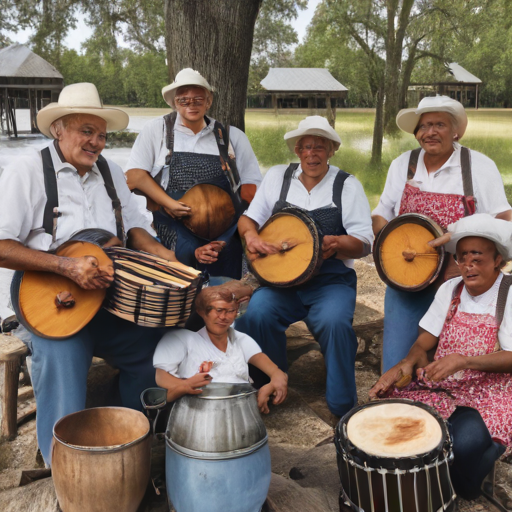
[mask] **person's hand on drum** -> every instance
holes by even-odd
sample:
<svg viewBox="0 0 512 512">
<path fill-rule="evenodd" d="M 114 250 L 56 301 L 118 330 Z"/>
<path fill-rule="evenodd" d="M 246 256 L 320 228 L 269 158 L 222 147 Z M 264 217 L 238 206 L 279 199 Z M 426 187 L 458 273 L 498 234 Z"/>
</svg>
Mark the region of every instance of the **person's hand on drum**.
<svg viewBox="0 0 512 512">
<path fill-rule="evenodd" d="M 112 265 L 104 266 L 99 266 L 98 259 L 93 256 L 84 256 L 79 258 L 61 257 L 59 262 L 61 269 L 60 274 L 72 280 L 84 289 L 96 289 L 109 287 L 114 278 L 114 270 Z"/>
<path fill-rule="evenodd" d="M 196 249 L 194 254 L 197 261 L 202 264 L 210 264 L 215 263 L 218 259 L 219 254 L 225 246 L 227 242 L 221 241 L 213 241 Z"/>
<path fill-rule="evenodd" d="M 244 236 L 246 244 L 247 252 L 248 252 L 247 256 L 250 261 L 252 261 L 263 255 L 277 254 L 281 250 L 278 246 L 271 243 L 264 241 L 255 231 L 252 233 L 246 233 Z"/>
<path fill-rule="evenodd" d="M 185 217 L 191 215 L 191 208 L 186 204 L 173 199 L 169 197 L 167 202 L 163 207 L 166 213 L 173 218 L 177 218 L 177 219 Z"/>
<path fill-rule="evenodd" d="M 427 365 L 424 369 L 424 378 L 434 382 L 438 382 L 458 372 L 467 368 L 467 357 L 460 355 L 462 354 L 453 353 L 439 359 Z"/>
<path fill-rule="evenodd" d="M 322 258 L 325 260 L 335 255 L 338 250 L 338 237 L 333 235 L 324 235 L 322 243 Z"/>
<path fill-rule="evenodd" d="M 369 394 L 370 399 L 373 399 L 385 397 L 394 387 L 402 388 L 409 384 L 412 379 L 413 369 L 414 365 L 404 359 L 396 365 L 383 374 L 374 386 L 370 389 Z"/>
</svg>

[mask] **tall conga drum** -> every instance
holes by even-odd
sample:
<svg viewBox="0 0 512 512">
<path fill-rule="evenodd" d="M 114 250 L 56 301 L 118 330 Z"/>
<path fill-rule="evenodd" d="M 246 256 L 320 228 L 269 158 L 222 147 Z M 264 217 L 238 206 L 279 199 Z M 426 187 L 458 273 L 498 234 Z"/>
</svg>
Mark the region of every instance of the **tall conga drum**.
<svg viewBox="0 0 512 512">
<path fill-rule="evenodd" d="M 278 287 L 288 287 L 295 286 L 305 283 L 317 273 L 323 261 L 321 253 L 322 238 L 312 218 L 303 210 L 291 207 L 287 207 L 272 215 L 263 226 L 259 232 L 259 236 L 265 241 L 277 247 L 278 251 L 276 254 L 262 255 L 252 255 L 246 252 L 252 272 L 262 284 Z"/>
<path fill-rule="evenodd" d="M 450 437 L 445 423 L 436 411 L 423 403 L 400 399 L 391 399 L 373 402 L 354 408 L 341 419 L 336 429 L 335 440 L 339 473 L 342 487 L 342 497 L 345 504 L 356 512 L 425 512 L 453 510 L 456 496 L 450 479 L 449 464 L 453 457 Z"/>
<path fill-rule="evenodd" d="M 256 390 L 249 384 L 211 383 L 198 395 L 185 395 L 175 403 L 170 415 L 166 435 L 166 481 L 169 498 L 177 512 L 260 512 L 266 498 L 271 478 L 270 456 L 267 432 L 257 406 Z"/>
<path fill-rule="evenodd" d="M 110 512 L 115 511 L 136 512 L 144 496 L 150 476 L 150 451 L 151 441 L 149 420 L 140 412 L 120 407 L 105 407 L 88 409 L 63 417 L 54 425 L 52 451 L 52 475 L 59 504 L 63 512 Z"/>
<path fill-rule="evenodd" d="M 427 243 L 443 235 L 443 230 L 436 222 L 424 215 L 412 213 L 400 215 L 388 223 L 377 236 L 373 253 L 376 268 L 380 278 L 388 285 L 398 290 L 413 292 L 422 290 L 434 282 L 440 275 L 445 258 L 445 252 L 444 247 L 432 248 Z"/>
</svg>

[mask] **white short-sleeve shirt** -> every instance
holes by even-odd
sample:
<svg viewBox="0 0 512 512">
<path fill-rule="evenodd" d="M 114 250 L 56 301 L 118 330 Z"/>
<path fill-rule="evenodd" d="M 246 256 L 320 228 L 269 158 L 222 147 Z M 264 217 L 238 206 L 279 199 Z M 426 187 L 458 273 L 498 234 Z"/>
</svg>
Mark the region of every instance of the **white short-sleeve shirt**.
<svg viewBox="0 0 512 512">
<path fill-rule="evenodd" d="M 440 335 L 453 297 L 453 292 L 456 287 L 461 281 L 463 277 L 458 277 L 449 280 L 442 285 L 437 292 L 433 302 L 427 312 L 421 320 L 419 326 L 433 335 L 437 337 Z M 499 287 L 503 277 L 501 272 L 493 285 L 487 292 L 478 296 L 471 296 L 464 287 L 461 293 L 460 302 L 458 309 L 460 311 L 473 314 L 486 314 L 495 315 Z M 499 342 L 502 350 L 512 351 L 512 286 L 509 290 L 503 318 L 498 334 Z"/>
<path fill-rule="evenodd" d="M 345 181 L 341 197 L 342 213 L 342 221 L 347 234 L 359 239 L 364 243 L 371 245 L 373 241 L 373 235 L 369 203 L 361 183 L 353 176 L 349 176 Z M 333 166 L 329 166 L 329 170 L 320 183 L 308 192 L 299 178 L 303 168 L 299 165 L 292 178 L 286 201 L 292 204 L 309 211 L 322 207 L 329 207 L 336 206 L 333 202 L 333 184 L 339 169 Z M 248 209 L 244 214 L 253 220 L 261 227 L 268 219 L 272 215 L 272 211 L 279 198 L 287 165 L 278 165 L 269 169 L 264 178 L 262 183 Z M 353 268 L 353 259 L 343 260 L 348 267 Z"/>
<path fill-rule="evenodd" d="M 81 178 L 75 167 L 66 162 L 62 162 L 52 142 L 49 147 L 57 179 L 59 214 L 55 240 L 43 230 L 43 216 L 47 198 L 45 189 L 41 151 L 28 149 L 26 154 L 15 159 L 4 168 L 0 176 L 0 188 L 3 192 L 0 204 L 0 240 L 8 239 L 18 241 L 32 249 L 46 251 L 54 249 L 66 241 L 77 231 L 88 228 L 103 228 L 116 235 L 115 214 L 102 177 L 96 165 Z M 149 217 L 143 214 L 143 209 L 127 186 L 125 176 L 121 168 L 111 160 L 107 160 L 118 197 L 121 203 L 124 226 L 126 232 L 135 227 L 143 228 L 155 236 Z"/>
<path fill-rule="evenodd" d="M 196 333 L 185 329 L 172 330 L 166 333 L 158 344 L 154 354 L 153 361 L 154 367 L 161 369 L 178 378 L 189 378 L 198 373 L 202 362 L 211 361 L 215 364 L 209 373 L 212 378 L 212 382 L 249 383 L 248 362 L 255 354 L 261 353 L 261 349 L 254 339 L 247 335 L 230 328 L 228 332 L 228 346 L 226 352 L 221 352 L 211 341 L 205 326 Z"/>
<path fill-rule="evenodd" d="M 511 208 L 507 200 L 502 179 L 495 163 L 488 157 L 474 150 L 470 150 L 471 171 L 474 196 L 476 200 L 476 213 L 487 213 L 495 215 Z M 454 143 L 454 151 L 446 163 L 436 172 L 428 173 L 424 163 L 425 151 L 421 150 L 418 160 L 414 182 L 422 191 L 440 193 L 446 193 L 463 195 L 462 173 L 460 160 L 461 148 L 460 144 Z M 377 206 L 371 214 L 381 216 L 389 221 L 398 216 L 402 196 L 407 179 L 408 166 L 411 151 L 407 151 L 392 162 L 389 169 L 384 189 Z"/>
<path fill-rule="evenodd" d="M 139 134 L 132 148 L 125 171 L 136 168 L 146 170 L 154 177 L 164 168 L 161 185 L 166 190 L 169 178 L 168 168 L 165 164 L 165 158 L 169 152 L 166 146 L 166 130 L 164 118 L 160 117 L 147 122 Z M 196 134 L 182 123 L 181 117 L 178 113 L 174 129 L 174 152 L 188 152 L 201 154 L 220 155 L 213 130 L 214 126 L 214 119 L 208 118 L 211 122 Z M 229 152 L 235 156 L 241 184 L 251 184 L 260 185 L 262 178 L 261 172 L 255 154 L 245 133 L 231 125 L 229 131 L 230 145 Z"/>
</svg>

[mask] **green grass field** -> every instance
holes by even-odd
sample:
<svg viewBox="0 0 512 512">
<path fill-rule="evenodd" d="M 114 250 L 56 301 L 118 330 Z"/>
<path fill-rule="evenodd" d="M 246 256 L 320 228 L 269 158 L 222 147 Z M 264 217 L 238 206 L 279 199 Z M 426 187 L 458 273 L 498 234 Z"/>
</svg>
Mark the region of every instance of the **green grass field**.
<svg viewBox="0 0 512 512">
<path fill-rule="evenodd" d="M 364 186 L 372 208 L 376 205 L 385 181 L 387 169 L 392 160 L 405 151 L 417 147 L 417 143 L 413 136 L 400 132 L 396 138 L 385 138 L 383 145 L 382 171 L 376 171 L 369 168 L 371 152 L 374 115 L 373 111 L 362 111 L 347 109 L 337 109 L 336 129 L 342 140 L 342 145 L 332 159 L 331 163 L 357 176 Z M 482 152 L 494 160 L 499 168 L 508 192 L 509 200 L 512 200 L 512 110 L 481 110 L 468 112 L 469 124 L 461 143 L 473 149 Z M 297 161 L 297 157 L 288 150 L 283 138 L 286 132 L 296 128 L 300 120 L 304 118 L 305 114 L 288 114 L 275 116 L 273 112 L 265 111 L 259 112 L 251 111 L 246 113 L 246 131 L 263 171 L 274 165 Z"/>
</svg>

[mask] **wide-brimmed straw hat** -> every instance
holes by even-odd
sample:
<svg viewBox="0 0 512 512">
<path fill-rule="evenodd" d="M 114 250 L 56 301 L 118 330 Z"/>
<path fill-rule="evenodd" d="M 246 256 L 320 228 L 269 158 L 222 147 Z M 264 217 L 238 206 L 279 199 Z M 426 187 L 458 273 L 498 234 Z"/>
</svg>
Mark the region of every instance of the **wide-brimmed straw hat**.
<svg viewBox="0 0 512 512">
<path fill-rule="evenodd" d="M 448 231 L 451 235 L 450 241 L 445 244 L 445 249 L 449 252 L 455 254 L 457 243 L 462 239 L 468 237 L 479 237 L 487 239 L 493 242 L 505 261 L 512 261 L 512 222 L 494 218 L 491 214 L 482 213 L 465 217 L 456 222 L 448 226 Z"/>
<path fill-rule="evenodd" d="M 173 108 L 175 107 L 174 100 L 177 89 L 184 86 L 196 86 L 201 87 L 213 93 L 213 88 L 203 76 L 197 71 L 190 68 L 185 68 L 176 75 L 174 82 L 166 86 L 162 90 L 162 94 L 166 103 Z"/>
<path fill-rule="evenodd" d="M 464 106 L 459 102 L 446 96 L 439 96 L 432 97 L 426 97 L 421 100 L 417 108 L 410 108 L 400 110 L 396 118 L 397 126 L 402 130 L 413 135 L 422 114 L 429 112 L 447 112 L 454 116 L 458 123 L 457 132 L 459 140 L 463 136 L 466 130 L 468 121 Z"/>
<path fill-rule="evenodd" d="M 95 85 L 91 83 L 76 83 L 63 88 L 60 94 L 57 102 L 51 103 L 39 111 L 37 115 L 37 125 L 40 131 L 49 138 L 54 138 L 49 129 L 53 122 L 62 117 L 72 114 L 88 114 L 97 116 L 105 120 L 107 124 L 107 131 L 116 131 L 125 129 L 128 125 L 129 121 L 129 117 L 127 113 L 120 109 L 111 107 L 103 107 L 99 94 Z"/>
<path fill-rule="evenodd" d="M 297 142 L 304 136 L 316 136 L 325 138 L 333 142 L 335 150 L 339 149 L 341 143 L 341 139 L 337 133 L 329 124 L 326 118 L 319 116 L 309 116 L 300 122 L 297 129 L 289 132 L 284 135 L 284 139 L 291 151 L 294 151 Z"/>
</svg>

